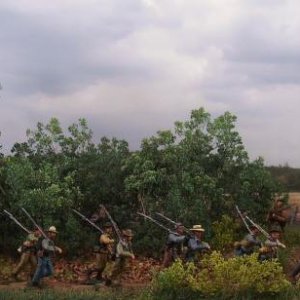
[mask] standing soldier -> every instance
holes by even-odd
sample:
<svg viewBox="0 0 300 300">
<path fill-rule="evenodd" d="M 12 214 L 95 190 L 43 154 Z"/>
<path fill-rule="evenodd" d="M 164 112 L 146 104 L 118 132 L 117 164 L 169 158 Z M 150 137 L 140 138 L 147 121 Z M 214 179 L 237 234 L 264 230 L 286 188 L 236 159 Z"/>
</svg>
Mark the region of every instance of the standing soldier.
<svg viewBox="0 0 300 300">
<path fill-rule="evenodd" d="M 269 232 L 270 236 L 269 237 L 265 242 L 264 246 L 260 249 L 259 260 L 261 261 L 274 259 L 278 258 L 278 249 L 281 248 L 286 248 L 286 246 L 279 241 L 282 232 L 280 227 L 273 227 Z"/>
<path fill-rule="evenodd" d="M 118 242 L 116 250 L 116 259 L 114 262 L 111 273 L 110 274 L 106 280 L 106 285 L 109 286 L 113 283 L 117 285 L 120 283 L 120 278 L 123 272 L 127 269 L 128 265 L 128 261 L 129 259 L 134 260 L 135 256 L 132 249 L 132 242 L 133 235 L 132 230 L 128 229 L 124 230 L 122 230 L 122 239 Z"/>
<path fill-rule="evenodd" d="M 12 278 L 18 281 L 18 275 L 23 268 L 28 264 L 30 265 L 30 271 L 29 273 L 31 280 L 37 266 L 36 251 L 36 247 L 38 240 L 39 239 L 41 235 L 40 231 L 37 229 L 33 232 L 28 234 L 27 238 L 26 239 L 22 245 L 22 246 L 17 250 L 21 252 L 21 256 L 19 264 L 17 266 L 12 273 Z"/>
<path fill-rule="evenodd" d="M 269 211 L 267 219 L 270 224 L 270 227 L 277 226 L 279 225 L 280 226 L 282 231 L 283 231 L 285 226 L 287 222 L 287 218 L 284 216 L 283 211 L 287 208 L 283 206 L 285 205 L 281 199 L 277 199 L 275 203 L 273 208 Z"/>
<path fill-rule="evenodd" d="M 40 286 L 40 281 L 43 277 L 47 277 L 52 275 L 53 273 L 53 267 L 51 259 L 55 254 L 55 252 L 62 253 L 62 249 L 56 246 L 55 247 L 54 241 L 58 233 L 55 226 L 52 226 L 48 229 L 47 234 L 47 238 L 45 237 L 39 240 L 37 247 L 38 264 L 34 275 L 32 279 L 32 285 L 35 286 Z"/>
<path fill-rule="evenodd" d="M 186 256 L 186 260 L 189 262 L 195 262 L 199 261 L 199 255 L 211 249 L 208 243 L 202 241 L 204 232 L 205 232 L 204 227 L 203 229 L 201 225 L 195 225 L 189 230 L 192 234 L 189 240 L 188 241 L 188 247 Z"/>
<path fill-rule="evenodd" d="M 98 243 L 95 247 L 94 251 L 96 254 L 96 268 L 94 269 L 89 270 L 88 275 L 89 279 L 91 278 L 90 277 L 93 272 L 97 272 L 96 280 L 101 281 L 103 280 L 102 274 L 105 269 L 110 257 L 111 259 L 115 252 L 114 245 L 115 241 L 112 237 L 112 224 L 108 221 L 104 226 L 104 233 L 100 235 L 98 242 Z"/>
<path fill-rule="evenodd" d="M 175 226 L 175 232 L 171 232 L 169 233 L 167 241 L 164 252 L 163 265 L 163 267 L 168 267 L 178 258 L 183 254 L 183 250 L 184 244 L 187 240 L 187 238 L 184 234 L 184 227 L 182 223 L 177 223 Z"/>
<path fill-rule="evenodd" d="M 249 228 L 251 232 L 252 233 L 247 234 L 241 242 L 236 242 L 234 246 L 235 246 L 235 255 L 238 256 L 246 255 L 250 255 L 254 252 L 256 247 L 260 247 L 262 246 L 262 242 L 258 239 L 258 235 L 261 233 L 255 225 L 250 225 Z"/>
</svg>

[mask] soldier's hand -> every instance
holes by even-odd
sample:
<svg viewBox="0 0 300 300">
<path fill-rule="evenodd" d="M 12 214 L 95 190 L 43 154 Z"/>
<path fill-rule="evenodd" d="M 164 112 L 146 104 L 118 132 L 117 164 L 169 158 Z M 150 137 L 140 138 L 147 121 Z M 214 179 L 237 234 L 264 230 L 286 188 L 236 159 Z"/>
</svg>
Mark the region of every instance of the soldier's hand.
<svg viewBox="0 0 300 300">
<path fill-rule="evenodd" d="M 135 260 L 135 255 L 132 254 L 131 259 L 134 260 Z"/>
<path fill-rule="evenodd" d="M 277 241 L 277 245 L 282 248 L 285 249 L 286 249 L 286 246 L 278 240 Z"/>
<path fill-rule="evenodd" d="M 61 253 L 63 252 L 61 248 L 57 247 L 56 246 L 56 250 L 59 254 L 63 254 Z"/>
</svg>

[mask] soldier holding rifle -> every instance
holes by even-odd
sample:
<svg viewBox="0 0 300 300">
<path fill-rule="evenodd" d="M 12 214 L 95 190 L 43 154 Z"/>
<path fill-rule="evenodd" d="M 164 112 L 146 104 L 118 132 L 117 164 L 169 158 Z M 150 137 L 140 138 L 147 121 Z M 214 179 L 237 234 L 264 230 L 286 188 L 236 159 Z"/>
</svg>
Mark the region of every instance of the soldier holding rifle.
<svg viewBox="0 0 300 300">
<path fill-rule="evenodd" d="M 274 227 L 270 229 L 268 238 L 267 239 L 264 244 L 264 246 L 260 249 L 259 260 L 261 261 L 274 259 L 278 258 L 278 252 L 279 248 L 281 248 L 285 249 L 287 247 L 279 241 L 282 232 L 280 227 L 275 227 L 274 225 Z"/>
<path fill-rule="evenodd" d="M 41 279 L 52 275 L 54 271 L 53 269 L 52 258 L 55 254 L 55 252 L 62 253 L 62 249 L 56 246 L 55 247 L 54 241 L 58 233 L 55 226 L 50 226 L 48 230 L 47 229 L 47 234 L 43 234 L 44 238 L 39 240 L 37 248 L 38 262 L 37 268 L 34 275 L 32 279 L 32 285 L 35 286 L 39 287 Z"/>
<path fill-rule="evenodd" d="M 262 242 L 258 239 L 259 234 L 261 233 L 259 229 L 259 226 L 252 221 L 247 215 L 241 213 L 241 212 L 238 207 L 239 206 L 235 206 L 239 216 L 247 229 L 249 233 L 245 236 L 243 240 L 239 242 L 235 242 L 234 246 L 235 250 L 234 251 L 236 256 L 250 255 L 254 252 L 256 247 L 260 247 L 262 246 Z M 250 224 L 247 223 L 249 222 Z"/>
<path fill-rule="evenodd" d="M 205 231 L 203 227 L 200 225 L 194 225 L 189 231 L 191 232 L 191 236 L 187 244 L 188 248 L 186 256 L 186 260 L 189 262 L 198 262 L 199 260 L 199 255 L 208 251 L 211 249 L 208 243 L 205 242 L 201 239 L 203 239 L 203 235 Z"/>
<path fill-rule="evenodd" d="M 109 261 L 115 254 L 115 241 L 112 237 L 112 225 L 110 222 L 106 222 L 104 226 L 104 231 L 100 236 L 97 244 L 94 248 L 94 251 L 96 255 L 96 268 L 88 271 L 88 277 L 90 277 L 93 272 L 97 272 L 96 280 L 101 281 L 103 281 L 103 275 L 102 275 Z"/>
<path fill-rule="evenodd" d="M 37 265 L 36 252 L 36 246 L 37 242 L 41 235 L 41 231 L 37 228 L 31 232 L 16 219 L 11 213 L 4 209 L 4 213 L 28 234 L 26 239 L 18 250 L 21 254 L 20 262 L 19 263 L 12 273 L 12 278 L 17 281 L 19 280 L 18 275 L 24 267 L 28 264 L 30 265 L 30 277 L 31 279 L 33 275 Z"/>
<path fill-rule="evenodd" d="M 37 243 L 39 239 L 41 236 L 39 229 L 35 229 L 33 232 L 29 233 L 26 239 L 18 250 L 21 252 L 21 256 L 20 261 L 16 268 L 13 270 L 12 274 L 12 278 L 18 281 L 18 275 L 24 267 L 28 264 L 30 265 L 30 269 L 29 273 L 30 279 L 31 280 L 34 274 L 35 270 L 37 266 L 37 257 L 36 259 L 37 251 Z"/>
</svg>

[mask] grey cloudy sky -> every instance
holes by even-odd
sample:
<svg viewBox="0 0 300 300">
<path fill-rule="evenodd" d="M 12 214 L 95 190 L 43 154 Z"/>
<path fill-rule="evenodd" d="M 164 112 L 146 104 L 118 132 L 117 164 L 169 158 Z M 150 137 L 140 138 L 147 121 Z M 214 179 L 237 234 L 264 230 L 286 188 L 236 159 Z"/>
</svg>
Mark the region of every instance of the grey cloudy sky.
<svg viewBox="0 0 300 300">
<path fill-rule="evenodd" d="M 286 164 L 300 168 L 300 141 L 299 137 L 300 89 L 300 0 L 51 0 L 0 0 L 0 79 L 3 89 L 0 93 L 0 142 L 8 150 L 15 141 L 24 141 L 26 128 L 34 128 L 38 121 L 46 122 L 53 116 L 58 117 L 64 127 L 82 117 L 86 117 L 97 141 L 103 135 L 127 139 L 132 147 L 137 147 L 143 137 L 150 136 L 160 129 L 172 128 L 174 121 L 187 119 L 191 110 L 202 106 L 215 117 L 227 110 L 237 115 L 238 119 L 237 127 L 251 158 L 263 156 L 268 164 Z"/>
</svg>

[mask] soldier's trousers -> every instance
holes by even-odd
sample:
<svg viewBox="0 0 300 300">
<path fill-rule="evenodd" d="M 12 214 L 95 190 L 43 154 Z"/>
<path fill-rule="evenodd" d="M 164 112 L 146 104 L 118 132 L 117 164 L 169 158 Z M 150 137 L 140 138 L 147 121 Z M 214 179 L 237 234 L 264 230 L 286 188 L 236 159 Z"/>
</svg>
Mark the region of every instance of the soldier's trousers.
<svg viewBox="0 0 300 300">
<path fill-rule="evenodd" d="M 34 276 L 33 275 L 37 266 L 37 260 L 35 254 L 30 252 L 25 252 L 21 254 L 20 262 L 15 269 L 14 268 L 13 275 L 18 275 L 21 270 L 28 264 L 30 265 L 30 276 Z"/>
<path fill-rule="evenodd" d="M 167 268 L 168 267 L 174 262 L 173 251 L 170 247 L 170 250 L 169 248 L 165 248 L 164 252 L 163 263 L 162 262 L 163 267 Z"/>
<path fill-rule="evenodd" d="M 52 263 L 50 258 L 48 257 L 39 257 L 37 267 L 33 277 L 32 282 L 34 284 L 38 284 L 43 277 L 47 277 L 52 275 L 53 273 L 54 272 Z"/>
<path fill-rule="evenodd" d="M 109 276 L 110 281 L 119 280 L 123 272 L 127 270 L 128 268 L 128 259 L 124 258 L 117 258 L 113 265 L 112 270 Z"/>
</svg>

